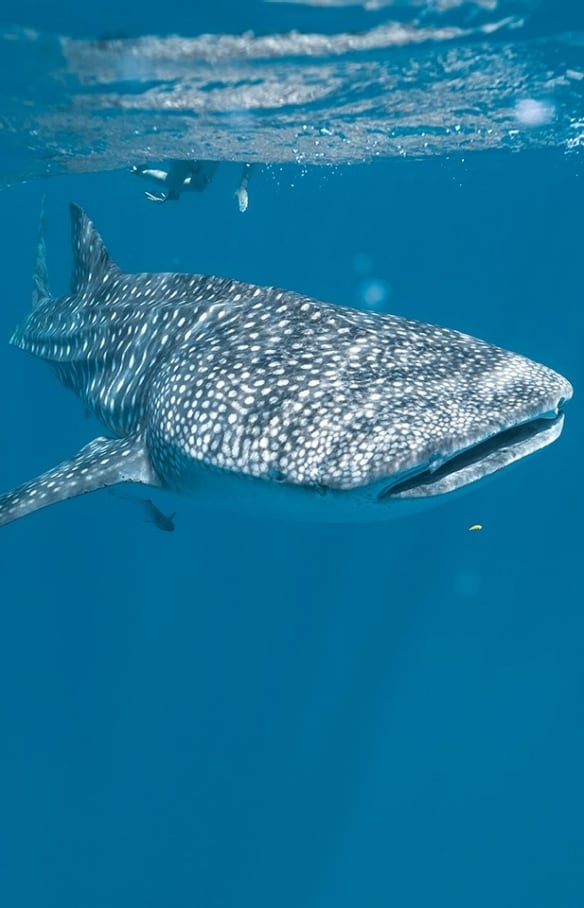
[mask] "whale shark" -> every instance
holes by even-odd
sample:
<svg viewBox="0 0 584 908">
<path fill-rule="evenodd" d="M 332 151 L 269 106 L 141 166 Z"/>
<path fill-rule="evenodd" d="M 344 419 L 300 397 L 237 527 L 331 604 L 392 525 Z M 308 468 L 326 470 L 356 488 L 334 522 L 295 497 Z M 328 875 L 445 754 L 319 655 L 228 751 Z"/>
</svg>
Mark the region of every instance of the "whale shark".
<svg viewBox="0 0 584 908">
<path fill-rule="evenodd" d="M 80 207 L 71 204 L 73 267 L 70 294 L 54 298 L 49 291 L 43 230 L 40 235 L 33 284 L 33 308 L 11 337 L 11 344 L 47 362 L 62 382 L 104 426 L 105 432 L 68 459 L 0 496 L 0 526 L 60 501 L 117 484 L 134 483 L 194 496 L 207 503 L 309 519 L 354 520 L 384 519 L 413 507 L 467 488 L 552 443 L 562 432 L 565 404 L 573 394 L 571 384 L 557 372 L 529 359 L 460 332 L 396 315 L 367 312 L 320 301 L 289 291 L 212 276 L 176 273 L 125 273 L 114 262 L 92 222 Z"/>
</svg>

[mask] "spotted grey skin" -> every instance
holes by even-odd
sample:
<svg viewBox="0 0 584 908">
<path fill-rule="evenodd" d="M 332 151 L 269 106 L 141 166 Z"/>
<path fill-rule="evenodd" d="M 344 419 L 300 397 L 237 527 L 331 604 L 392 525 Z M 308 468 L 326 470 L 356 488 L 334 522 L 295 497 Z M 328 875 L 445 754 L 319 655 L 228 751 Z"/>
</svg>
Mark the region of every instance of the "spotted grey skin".
<svg viewBox="0 0 584 908">
<path fill-rule="evenodd" d="M 402 504 L 456 490 L 499 470 L 556 439 L 563 425 L 562 405 L 573 394 L 569 382 L 549 368 L 461 333 L 392 315 L 378 315 L 319 302 L 295 293 L 202 275 L 123 273 L 112 261 L 94 227 L 80 207 L 72 206 L 74 267 L 70 296 L 52 299 L 48 291 L 43 247 L 39 241 L 32 311 L 14 333 L 11 343 L 49 362 L 64 385 L 74 390 L 114 438 L 97 438 L 71 459 L 0 498 L 0 525 L 54 502 L 121 482 L 140 482 L 239 506 L 334 519 L 370 519 L 390 516 Z"/>
</svg>

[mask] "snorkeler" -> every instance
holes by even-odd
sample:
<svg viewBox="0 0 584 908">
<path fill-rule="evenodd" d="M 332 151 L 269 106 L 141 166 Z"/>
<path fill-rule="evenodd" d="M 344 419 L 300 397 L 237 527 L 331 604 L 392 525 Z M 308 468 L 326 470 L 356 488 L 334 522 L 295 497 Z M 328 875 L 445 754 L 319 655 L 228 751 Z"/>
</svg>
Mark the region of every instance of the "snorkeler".
<svg viewBox="0 0 584 908">
<path fill-rule="evenodd" d="M 165 163 L 168 169 L 150 167 L 146 165 L 135 165 L 131 167 L 131 172 L 158 184 L 162 189 L 158 193 L 146 191 L 145 195 L 151 201 L 161 203 L 178 200 L 183 192 L 201 192 L 205 190 L 212 180 L 219 162 L 182 159 L 172 159 Z M 239 210 L 244 213 L 248 206 L 248 193 L 247 188 L 253 165 L 244 163 L 238 187 L 235 192 Z"/>
</svg>

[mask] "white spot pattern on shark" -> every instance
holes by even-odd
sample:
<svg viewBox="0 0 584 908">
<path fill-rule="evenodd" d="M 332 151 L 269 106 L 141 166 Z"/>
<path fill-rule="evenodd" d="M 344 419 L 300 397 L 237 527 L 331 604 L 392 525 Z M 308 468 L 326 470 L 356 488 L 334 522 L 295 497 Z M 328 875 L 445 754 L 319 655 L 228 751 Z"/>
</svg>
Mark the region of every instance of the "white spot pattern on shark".
<svg viewBox="0 0 584 908">
<path fill-rule="evenodd" d="M 340 307 L 291 292 L 204 275 L 123 273 L 113 262 L 92 223 L 78 206 L 72 206 L 74 267 L 70 296 L 50 298 L 43 256 L 38 256 L 33 310 L 15 332 L 11 343 L 49 362 L 62 382 L 74 391 L 114 437 L 96 439 L 69 461 L 0 497 L 0 525 L 47 505 L 95 489 L 129 481 L 230 500 L 246 498 L 253 508 L 266 500 L 278 512 L 292 503 L 296 514 L 370 519 L 390 516 L 398 501 L 427 498 L 465 487 L 550 443 L 561 433 L 564 402 L 572 396 L 571 386 L 561 375 L 538 363 L 456 331 L 395 316 Z"/>
</svg>

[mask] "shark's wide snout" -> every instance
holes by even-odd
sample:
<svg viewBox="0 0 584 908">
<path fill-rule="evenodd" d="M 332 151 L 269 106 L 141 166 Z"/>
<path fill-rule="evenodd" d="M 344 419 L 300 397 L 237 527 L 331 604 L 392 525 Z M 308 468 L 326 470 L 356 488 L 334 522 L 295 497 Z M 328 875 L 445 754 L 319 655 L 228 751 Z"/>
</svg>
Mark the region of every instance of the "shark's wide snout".
<svg viewBox="0 0 584 908">
<path fill-rule="evenodd" d="M 383 490 L 380 497 L 386 499 L 424 498 L 452 492 L 493 474 L 552 443 L 561 435 L 564 421 L 564 407 L 573 395 L 572 386 L 563 376 L 539 364 L 509 353 L 510 361 L 506 369 L 496 377 L 487 378 L 477 397 L 477 402 L 481 404 L 484 416 L 483 421 L 477 420 L 477 433 L 471 438 L 465 436 L 453 441 L 448 448 L 438 449 L 428 465 L 417 474 Z M 492 416 L 495 412 L 501 421 L 495 428 Z"/>
</svg>

